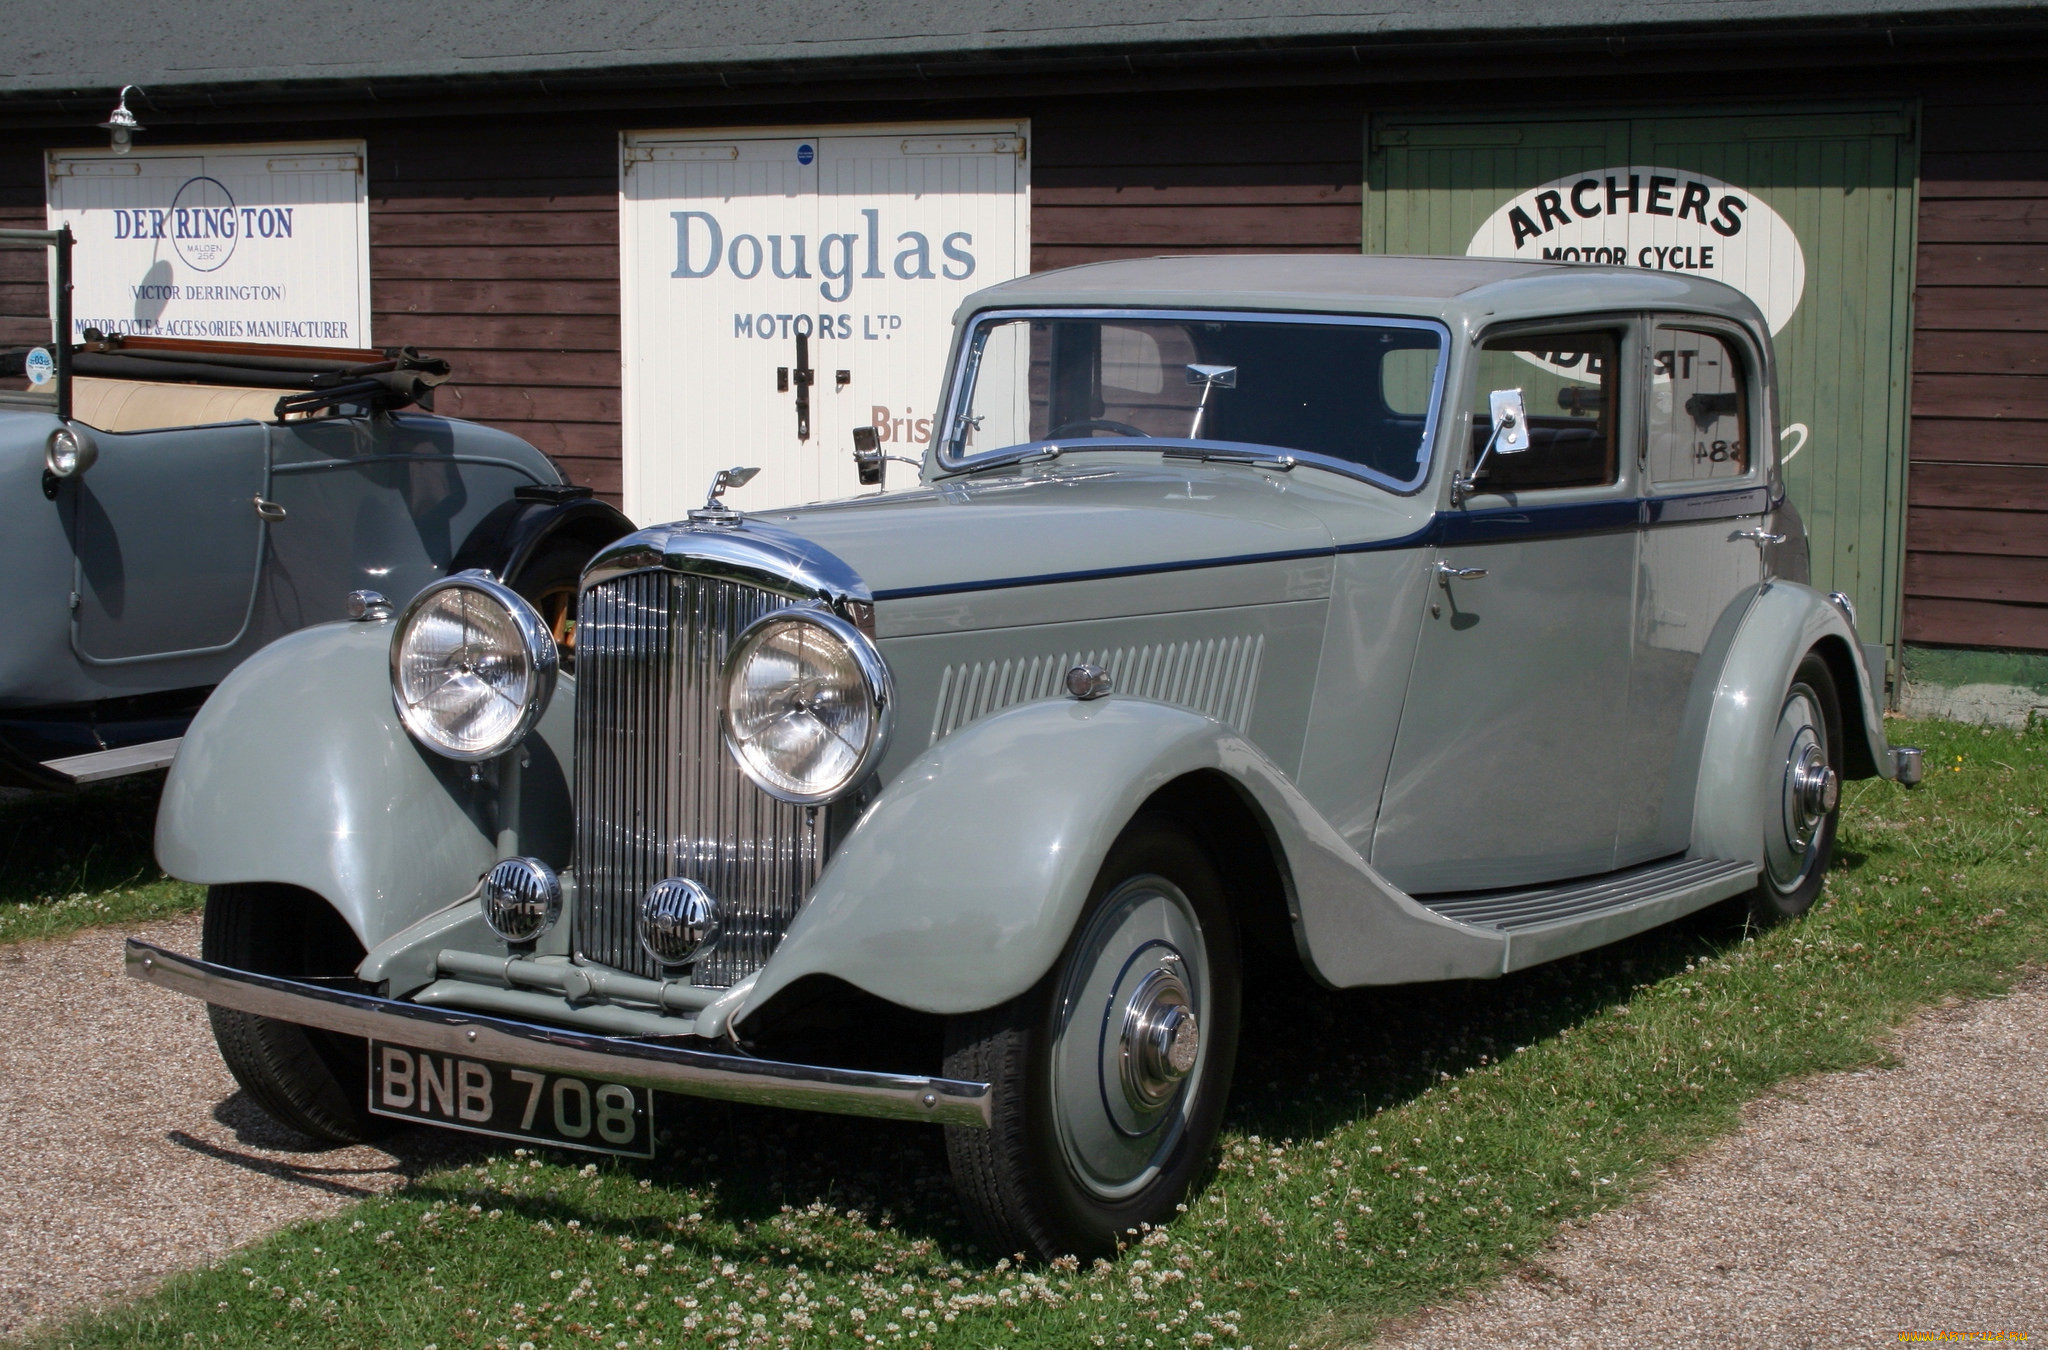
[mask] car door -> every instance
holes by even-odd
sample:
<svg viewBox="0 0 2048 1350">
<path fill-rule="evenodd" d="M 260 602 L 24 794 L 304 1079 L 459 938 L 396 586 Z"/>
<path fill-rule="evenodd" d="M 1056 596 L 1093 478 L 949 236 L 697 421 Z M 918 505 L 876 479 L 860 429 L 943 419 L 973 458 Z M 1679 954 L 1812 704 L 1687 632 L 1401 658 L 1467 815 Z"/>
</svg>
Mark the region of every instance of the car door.
<svg viewBox="0 0 2048 1350">
<path fill-rule="evenodd" d="M 1625 754 L 1621 761 L 1632 781 L 1622 800 L 1618 855 L 1623 866 L 1683 851 L 1689 841 L 1693 789 L 1718 660 L 1764 573 L 1762 532 L 1769 503 L 1759 430 L 1769 426 L 1756 350 L 1737 328 L 1710 320 L 1673 317 L 1657 321 L 1649 335 L 1642 463 L 1646 504 L 1639 542 L 1639 583 Z"/>
<path fill-rule="evenodd" d="M 99 457 L 79 480 L 69 519 L 78 575 L 74 605 L 75 643 L 81 657 L 92 664 L 124 663 L 226 652 L 238 642 L 249 620 L 266 525 L 255 509 L 267 481 L 266 428 L 252 421 L 225 424 L 126 432 L 94 431 Z M 212 682 L 197 674 L 189 683 Z"/>
<path fill-rule="evenodd" d="M 1530 447 L 1519 454 L 1487 454 L 1468 495 L 1436 516 L 1434 566 L 1370 861 L 1392 881 L 1415 894 L 1504 887 L 1597 873 L 1612 868 L 1622 779 L 1615 762 L 1629 686 L 1637 540 L 1633 455 L 1624 455 L 1635 416 L 1622 374 L 1634 348 L 1631 324 L 1615 321 L 1491 337 L 1481 345 L 1463 395 L 1474 432 L 1463 462 L 1472 466 L 1491 430 L 1490 392 L 1519 388 L 1526 405 Z"/>
</svg>

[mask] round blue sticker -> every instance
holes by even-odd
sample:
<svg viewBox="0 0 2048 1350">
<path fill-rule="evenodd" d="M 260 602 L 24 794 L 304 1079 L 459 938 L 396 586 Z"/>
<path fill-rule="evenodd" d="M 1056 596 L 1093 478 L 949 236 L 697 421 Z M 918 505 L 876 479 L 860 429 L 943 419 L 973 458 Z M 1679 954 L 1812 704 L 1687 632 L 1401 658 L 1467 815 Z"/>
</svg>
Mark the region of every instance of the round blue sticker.
<svg viewBox="0 0 2048 1350">
<path fill-rule="evenodd" d="M 25 357 L 25 372 L 32 385 L 39 386 L 50 382 L 55 376 L 55 364 L 54 359 L 48 350 L 38 347 L 31 350 Z"/>
<path fill-rule="evenodd" d="M 796 153 L 798 162 L 803 165 L 809 165 L 814 161 L 816 154 L 814 146 L 809 143 L 800 143 Z"/>
</svg>

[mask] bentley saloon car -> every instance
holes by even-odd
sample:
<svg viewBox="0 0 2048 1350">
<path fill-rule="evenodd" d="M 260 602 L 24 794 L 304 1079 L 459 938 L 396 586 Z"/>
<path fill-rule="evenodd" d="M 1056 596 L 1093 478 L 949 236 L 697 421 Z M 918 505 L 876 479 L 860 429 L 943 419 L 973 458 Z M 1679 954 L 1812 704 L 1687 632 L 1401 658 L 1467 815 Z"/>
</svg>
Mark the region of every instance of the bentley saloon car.
<svg viewBox="0 0 2048 1350">
<path fill-rule="evenodd" d="M 10 295 L 37 288 L 21 279 L 54 277 L 47 314 L 0 314 L 0 560 L 7 578 L 0 618 L 0 785 L 62 789 L 168 765 L 193 714 L 226 672 L 281 634 L 344 615 L 351 590 L 369 587 L 402 600 L 452 570 L 488 566 L 567 634 L 578 572 L 597 547 L 632 530 L 629 520 L 568 481 L 547 456 L 514 435 L 419 410 L 451 372 L 447 362 L 406 349 L 342 349 L 85 332 L 71 342 L 69 231 L 0 231 L 0 283 Z"/>
<path fill-rule="evenodd" d="M 1828 869 L 1842 778 L 1917 778 L 1918 752 L 1890 746 L 1851 603 L 1809 589 L 1803 529 L 1781 481 L 1769 333 L 1750 301 L 1717 282 L 1617 268 L 1395 257 L 1230 257 L 1114 262 L 1037 275 L 978 292 L 961 308 L 936 431 L 912 489 L 793 509 L 744 511 L 746 469 L 722 472 L 704 509 L 605 546 L 581 573 L 573 677 L 547 620 L 483 570 L 434 581 L 408 603 L 290 634 L 236 669 L 202 709 L 167 780 L 156 848 L 170 874 L 211 887 L 198 958 L 131 941 L 129 973 L 206 1000 L 228 1066 L 277 1121 L 336 1142 L 411 1120 L 566 1148 L 644 1155 L 689 1132 L 692 1096 L 942 1125 L 963 1205 L 1001 1252 L 1091 1253 L 1173 1213 L 1213 1144 L 1239 1052 L 1243 971 L 1254 946 L 1329 988 L 1499 977 L 1725 902 L 1769 922 L 1805 911 Z"/>
</svg>

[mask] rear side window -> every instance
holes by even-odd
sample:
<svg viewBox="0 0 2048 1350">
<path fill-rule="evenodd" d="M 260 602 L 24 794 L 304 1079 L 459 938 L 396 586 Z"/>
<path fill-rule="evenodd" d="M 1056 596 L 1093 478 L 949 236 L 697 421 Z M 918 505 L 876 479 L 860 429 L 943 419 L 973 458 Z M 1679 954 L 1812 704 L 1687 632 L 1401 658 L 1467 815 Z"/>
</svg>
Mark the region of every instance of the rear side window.
<svg viewBox="0 0 2048 1350">
<path fill-rule="evenodd" d="M 1619 358 L 1618 337 L 1609 331 L 1578 331 L 1493 339 L 1482 346 L 1472 393 L 1473 457 L 1477 457 L 1491 435 L 1490 391 L 1521 388 L 1529 425 L 1531 448 L 1515 455 L 1489 454 L 1476 486 L 1480 492 L 1505 492 L 1605 485 L 1617 481 L 1618 467 L 1616 428 Z"/>
<path fill-rule="evenodd" d="M 1659 325 L 1652 344 L 1647 461 L 1653 483 L 1679 484 L 1740 477 L 1748 472 L 1751 460 L 1748 387 L 1738 348 L 1718 334 Z"/>
</svg>

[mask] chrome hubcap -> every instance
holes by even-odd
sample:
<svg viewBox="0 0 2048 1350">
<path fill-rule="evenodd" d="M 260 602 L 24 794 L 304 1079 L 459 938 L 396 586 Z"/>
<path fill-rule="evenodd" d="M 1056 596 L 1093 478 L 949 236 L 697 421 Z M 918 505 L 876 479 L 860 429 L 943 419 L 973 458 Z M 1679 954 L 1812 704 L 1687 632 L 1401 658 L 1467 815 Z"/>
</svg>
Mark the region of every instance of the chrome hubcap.
<svg viewBox="0 0 2048 1350">
<path fill-rule="evenodd" d="M 1782 892 L 1793 892 L 1805 881 L 1813 863 L 1812 845 L 1823 824 L 1839 803 L 1840 775 L 1830 764 L 1825 725 L 1817 696 L 1802 683 L 1789 691 L 1775 735 L 1773 763 L 1780 765 L 1779 806 L 1775 826 L 1767 826 L 1766 863 L 1769 880 Z"/>
<path fill-rule="evenodd" d="M 1210 987 L 1201 926 L 1187 897 L 1168 879 L 1150 874 L 1129 880 L 1106 897 L 1078 936 L 1063 975 L 1049 1067 L 1053 1123 L 1071 1175 L 1092 1194 L 1113 1200 L 1133 1193 L 1151 1181 L 1179 1141 L 1191 1103 L 1203 1089 L 1207 1057 L 1201 1030 Z"/>
<path fill-rule="evenodd" d="M 1813 830 L 1824 817 L 1835 809 L 1839 796 L 1839 779 L 1836 771 L 1827 765 L 1824 753 L 1818 745 L 1808 745 L 1802 752 L 1798 762 L 1792 769 L 1792 786 L 1798 814 L 1801 837 L 1798 845 L 1802 850 L 1811 839 Z"/>
<path fill-rule="evenodd" d="M 1195 1066 L 1200 1046 L 1199 1025 L 1189 1004 L 1186 988 L 1175 974 L 1164 968 L 1152 970 L 1132 993 L 1125 1007 L 1120 1047 L 1122 1085 L 1128 1104 L 1141 1111 L 1153 1111 L 1165 1103 Z"/>
</svg>

